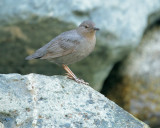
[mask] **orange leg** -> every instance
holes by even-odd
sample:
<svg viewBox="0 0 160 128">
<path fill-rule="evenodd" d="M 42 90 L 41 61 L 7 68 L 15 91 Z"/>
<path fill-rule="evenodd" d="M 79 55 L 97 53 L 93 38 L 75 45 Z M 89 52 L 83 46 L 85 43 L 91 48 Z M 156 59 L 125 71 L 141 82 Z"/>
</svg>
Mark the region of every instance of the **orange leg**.
<svg viewBox="0 0 160 128">
<path fill-rule="evenodd" d="M 80 83 L 88 85 L 88 83 L 81 79 L 77 78 L 75 74 L 70 70 L 68 66 L 63 64 L 63 66 L 62 64 L 63 68 L 67 71 L 67 76 L 69 79 L 73 79 L 74 80 L 78 83 Z"/>
</svg>

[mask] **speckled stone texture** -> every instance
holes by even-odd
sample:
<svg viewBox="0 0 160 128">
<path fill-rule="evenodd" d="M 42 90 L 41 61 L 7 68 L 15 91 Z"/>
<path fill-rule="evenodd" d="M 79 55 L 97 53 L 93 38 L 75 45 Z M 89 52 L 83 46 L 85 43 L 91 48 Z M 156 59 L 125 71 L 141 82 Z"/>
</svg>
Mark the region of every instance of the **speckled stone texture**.
<svg viewBox="0 0 160 128">
<path fill-rule="evenodd" d="M 34 127 L 39 128 L 97 128 L 148 128 L 148 126 L 131 115 L 96 91 L 90 87 L 85 85 L 79 84 L 62 76 L 50 76 L 52 77 L 42 75 L 34 74 L 25 75 L 23 76 L 19 74 L 1 74 L 0 77 L 0 121 L 6 128 L 10 128 L 14 127 L 19 128 L 30 128 Z"/>
</svg>

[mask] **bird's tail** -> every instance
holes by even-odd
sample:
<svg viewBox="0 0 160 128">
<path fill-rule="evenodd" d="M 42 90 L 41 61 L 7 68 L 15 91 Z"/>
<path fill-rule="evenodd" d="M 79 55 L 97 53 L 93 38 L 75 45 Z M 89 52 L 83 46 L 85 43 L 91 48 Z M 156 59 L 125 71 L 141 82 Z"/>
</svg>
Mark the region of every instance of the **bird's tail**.
<svg viewBox="0 0 160 128">
<path fill-rule="evenodd" d="M 33 55 L 29 55 L 31 56 L 28 56 L 24 59 L 26 60 L 30 60 L 34 59 Z"/>
<path fill-rule="evenodd" d="M 34 54 L 31 55 L 26 57 L 25 60 L 29 60 L 42 58 L 38 56 L 37 56 Z"/>
<path fill-rule="evenodd" d="M 31 55 L 26 57 L 25 60 L 39 59 L 44 56 L 45 52 L 45 50 L 44 47 L 41 48 L 36 51 L 34 51 L 36 52 Z"/>
</svg>

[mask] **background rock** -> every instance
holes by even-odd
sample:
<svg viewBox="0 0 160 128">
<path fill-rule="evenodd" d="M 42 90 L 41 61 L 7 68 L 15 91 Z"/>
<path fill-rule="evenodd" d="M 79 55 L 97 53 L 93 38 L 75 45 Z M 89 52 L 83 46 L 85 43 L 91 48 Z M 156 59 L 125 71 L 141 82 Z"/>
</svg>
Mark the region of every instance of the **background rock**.
<svg viewBox="0 0 160 128">
<path fill-rule="evenodd" d="M 112 71 L 112 79 L 109 80 L 109 78 L 107 84 L 110 84 L 111 88 L 106 94 L 110 99 L 114 101 L 126 110 L 133 114 L 135 116 L 149 124 L 152 128 L 159 128 L 160 126 L 160 99 L 159 97 L 160 91 L 159 87 L 160 83 L 160 33 L 160 26 L 156 26 L 151 28 L 146 32 L 140 45 L 136 50 L 137 51 L 132 52 L 127 59 L 123 63 L 116 71 L 119 73 L 115 74 Z M 115 80 L 113 80 L 113 79 L 114 78 L 119 78 Z M 113 82 L 110 81 L 115 81 Z M 112 94 L 114 93 L 115 95 Z"/>
<path fill-rule="evenodd" d="M 54 76 L 50 77 L 36 74 L 31 74 L 23 76 L 18 74 L 11 74 L 5 75 L 1 74 L 0 77 L 0 122 L 7 128 L 15 127 L 18 128 L 30 128 L 33 126 L 37 126 L 38 128 L 45 127 L 49 128 L 53 127 L 58 128 L 90 128 L 92 125 L 92 128 L 125 128 L 123 127 L 132 128 L 148 128 L 148 126 L 142 122 L 135 118 L 111 101 L 106 98 L 105 97 L 88 86 L 82 85 L 75 82 L 64 77 L 60 76 Z"/>
<path fill-rule="evenodd" d="M 1 63 L 0 72 L 5 73 L 16 72 L 24 74 L 28 73 L 33 72 L 50 75 L 56 74 L 60 74 L 64 71 L 52 64 L 47 62 L 37 61 L 33 61 L 27 62 L 23 59 L 28 55 L 34 52 L 35 50 L 51 40 L 55 36 L 64 31 L 74 28 L 81 22 L 86 19 L 90 19 L 94 21 L 97 26 L 102 30 L 97 33 L 97 45 L 95 51 L 89 57 L 82 61 L 72 66 L 71 67 L 76 74 L 80 77 L 90 82 L 93 88 L 100 91 L 104 81 L 108 75 L 115 63 L 121 60 L 133 49 L 138 46 L 144 31 L 146 27 L 156 21 L 160 16 L 160 0 L 148 1 L 150 0 L 136 0 L 132 1 L 128 0 L 106 1 L 93 0 L 87 1 L 74 0 L 62 1 L 38 0 L 40 1 L 34 0 L 21 1 L 17 0 L 1 0 L 0 5 L 0 52 L 1 50 L 0 58 L 1 56 L 0 65 Z"/>
</svg>

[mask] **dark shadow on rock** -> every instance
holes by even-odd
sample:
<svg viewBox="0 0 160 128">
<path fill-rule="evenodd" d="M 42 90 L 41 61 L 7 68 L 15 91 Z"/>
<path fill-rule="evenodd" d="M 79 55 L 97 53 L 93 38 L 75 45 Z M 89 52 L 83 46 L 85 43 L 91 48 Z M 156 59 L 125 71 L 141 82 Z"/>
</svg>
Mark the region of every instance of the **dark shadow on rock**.
<svg viewBox="0 0 160 128">
<path fill-rule="evenodd" d="M 124 99 L 125 95 L 125 92 L 126 90 L 124 86 L 122 87 L 120 84 L 119 87 L 117 83 L 121 83 L 122 81 L 122 76 L 121 78 L 120 72 L 121 66 L 123 62 L 121 61 L 120 61 L 116 63 L 112 69 L 109 75 L 105 81 L 103 85 L 103 87 L 100 92 L 104 95 L 108 97 L 108 98 L 112 100 L 122 107 L 124 107 L 124 104 L 127 104 L 123 102 L 125 101 L 123 100 L 121 99 Z"/>
</svg>

